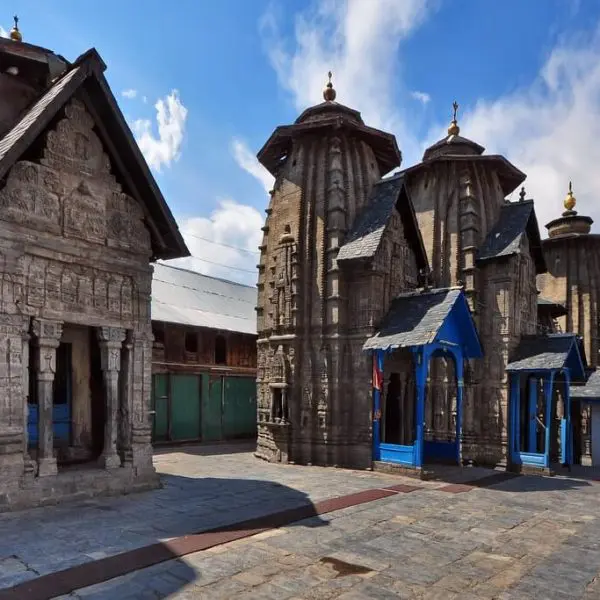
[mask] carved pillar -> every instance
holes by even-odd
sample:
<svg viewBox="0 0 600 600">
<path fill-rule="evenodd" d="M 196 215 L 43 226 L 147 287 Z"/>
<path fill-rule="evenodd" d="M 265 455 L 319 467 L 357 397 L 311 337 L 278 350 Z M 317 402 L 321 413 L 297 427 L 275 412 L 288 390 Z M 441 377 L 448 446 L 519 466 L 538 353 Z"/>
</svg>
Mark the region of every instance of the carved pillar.
<svg viewBox="0 0 600 600">
<path fill-rule="evenodd" d="M 133 332 L 129 329 L 124 345 L 122 365 L 123 369 L 121 373 L 120 388 L 119 432 L 118 447 L 119 453 L 124 464 L 131 464 L 132 460 L 132 424 L 133 402 L 133 363 L 132 359 L 133 349 Z"/>
<path fill-rule="evenodd" d="M 103 374 L 105 402 L 106 406 L 106 417 L 104 435 L 104 448 L 100 460 L 101 464 L 107 469 L 117 468 L 121 466 L 121 459 L 117 452 L 118 423 L 119 409 L 119 375 L 121 364 L 121 350 L 122 344 L 125 339 L 126 332 L 123 328 L 99 327 L 97 333 L 101 355 L 101 366 Z"/>
<path fill-rule="evenodd" d="M 133 333 L 132 364 L 132 395 L 131 434 L 132 466 L 136 476 L 142 476 L 151 477 L 156 476 L 152 461 L 153 452 L 151 443 L 152 429 L 150 410 L 151 400 L 152 339 L 151 332 L 137 331 Z"/>
<path fill-rule="evenodd" d="M 57 474 L 57 464 L 54 456 L 53 421 L 53 385 L 56 369 L 56 351 L 59 345 L 62 334 L 62 323 L 43 319 L 34 319 L 32 329 L 35 340 L 36 352 L 36 383 L 38 410 L 38 476 L 48 476 Z"/>
</svg>

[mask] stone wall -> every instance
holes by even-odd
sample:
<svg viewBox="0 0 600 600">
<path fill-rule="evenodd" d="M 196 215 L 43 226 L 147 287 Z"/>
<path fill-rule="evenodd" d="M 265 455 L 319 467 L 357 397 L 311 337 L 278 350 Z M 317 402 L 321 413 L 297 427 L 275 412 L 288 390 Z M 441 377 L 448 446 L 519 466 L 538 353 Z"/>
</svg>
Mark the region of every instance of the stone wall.
<svg viewBox="0 0 600 600">
<path fill-rule="evenodd" d="M 125 367 L 118 413 L 129 425 L 117 441 L 124 467 L 130 470 L 130 478 L 140 477 L 150 485 L 156 484 L 151 459 L 149 410 L 151 355 L 150 297 L 152 271 L 149 261 L 151 251 L 149 234 L 143 222 L 143 209 L 122 187 L 82 102 L 74 99 L 23 159 L 14 165 L 0 189 L 0 325 L 5 331 L 0 340 L 0 401 L 0 478 L 15 499 L 32 467 L 28 465 L 26 432 L 28 377 L 39 377 L 45 366 L 40 362 L 45 356 L 52 357 L 54 341 L 58 344 L 65 324 L 92 326 L 97 329 L 103 354 L 103 370 L 106 377 Z M 38 361 L 35 374 L 28 371 L 29 339 L 31 335 Z M 55 339 L 39 332 L 50 331 L 45 324 L 57 324 Z M 45 376 L 51 382 L 54 368 L 49 361 Z M 75 427 L 76 437 L 85 435 Z M 83 378 L 83 370 L 75 370 Z"/>
</svg>

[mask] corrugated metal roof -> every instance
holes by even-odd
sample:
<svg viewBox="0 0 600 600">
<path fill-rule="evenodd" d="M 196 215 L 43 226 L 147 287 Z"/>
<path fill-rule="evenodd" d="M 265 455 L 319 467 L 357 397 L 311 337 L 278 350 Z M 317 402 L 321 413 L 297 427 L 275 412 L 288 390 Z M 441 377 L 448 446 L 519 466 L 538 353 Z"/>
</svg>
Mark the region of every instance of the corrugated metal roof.
<svg viewBox="0 0 600 600">
<path fill-rule="evenodd" d="M 195 272 L 158 263 L 154 267 L 154 273 L 152 285 L 152 296 L 151 315 L 153 320 L 199 327 L 203 327 L 256 335 L 257 331 L 257 322 L 255 308 L 257 301 L 257 288 L 208 276 Z"/>
</svg>

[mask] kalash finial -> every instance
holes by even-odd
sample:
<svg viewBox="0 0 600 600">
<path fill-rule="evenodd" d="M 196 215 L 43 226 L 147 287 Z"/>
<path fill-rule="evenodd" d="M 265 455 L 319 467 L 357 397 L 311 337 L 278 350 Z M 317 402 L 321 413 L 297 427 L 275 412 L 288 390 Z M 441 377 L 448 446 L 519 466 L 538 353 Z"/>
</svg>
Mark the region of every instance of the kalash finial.
<svg viewBox="0 0 600 600">
<path fill-rule="evenodd" d="M 328 82 L 325 87 L 323 91 L 323 96 L 326 102 L 333 102 L 336 97 L 336 92 L 331 81 L 332 76 L 332 72 L 330 70 L 328 73 Z"/>
<path fill-rule="evenodd" d="M 458 103 L 454 100 L 453 105 L 453 118 L 450 125 L 447 130 L 449 135 L 457 135 L 461 132 L 457 122 L 457 112 L 459 107 Z"/>
<path fill-rule="evenodd" d="M 572 183 L 573 182 L 569 181 L 569 190 L 567 195 L 564 201 L 564 206 L 567 211 L 572 212 L 576 204 L 576 198 L 573 193 L 572 188 Z"/>
<path fill-rule="evenodd" d="M 22 40 L 22 35 L 18 27 L 18 23 L 19 19 L 15 14 L 14 19 L 14 25 L 10 32 L 10 39 L 14 41 L 21 42 Z"/>
<path fill-rule="evenodd" d="M 524 202 L 526 195 L 525 189 L 523 185 L 522 187 L 519 194 L 519 200 L 520 202 Z"/>
</svg>

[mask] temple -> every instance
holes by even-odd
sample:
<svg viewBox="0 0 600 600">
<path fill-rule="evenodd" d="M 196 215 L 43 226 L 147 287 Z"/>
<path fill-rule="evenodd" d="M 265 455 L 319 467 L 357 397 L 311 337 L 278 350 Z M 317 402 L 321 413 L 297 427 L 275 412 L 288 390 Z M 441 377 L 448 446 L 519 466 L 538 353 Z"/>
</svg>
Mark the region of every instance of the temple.
<svg viewBox="0 0 600 600">
<path fill-rule="evenodd" d="M 0 504 L 16 507 L 78 497 L 156 487 L 159 483 L 152 463 L 151 408 L 152 335 L 150 305 L 153 261 L 189 255 L 170 211 L 157 186 L 105 79 L 105 64 L 93 48 L 72 62 L 46 49 L 23 42 L 16 20 L 9 39 L 0 39 Z"/>
<path fill-rule="evenodd" d="M 597 363 L 597 293 L 600 277 L 589 273 L 598 257 L 588 219 L 569 212 L 550 225 L 550 239 L 542 241 L 533 202 L 521 186 L 526 176 L 503 156 L 487 154 L 482 146 L 460 133 L 456 102 L 447 135 L 425 150 L 421 163 L 400 171 L 401 155 L 394 135 L 367 126 L 358 111 L 337 102 L 330 74 L 322 103 L 305 110 L 292 125 L 278 126 L 257 156 L 275 178 L 265 222 L 258 281 L 258 344 L 257 377 L 258 425 L 257 456 L 272 461 L 357 467 L 389 467 L 420 473 L 433 463 L 500 465 L 516 470 L 539 469 L 551 472 L 579 461 L 583 456 L 580 401 L 576 399 Z M 518 201 L 505 199 L 518 190 Z M 586 396 L 597 392 L 593 381 Z"/>
</svg>

